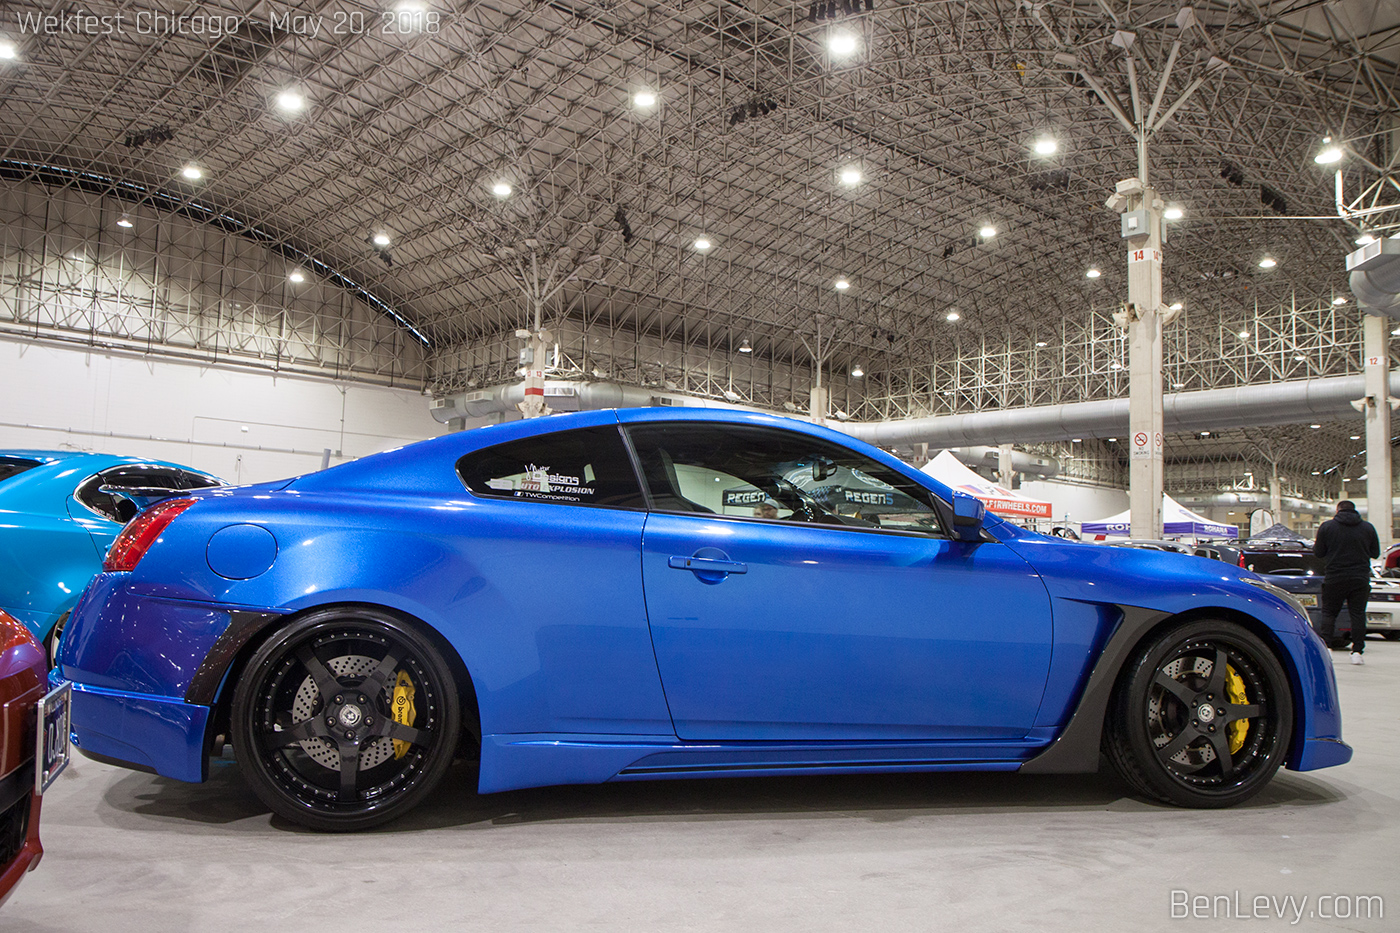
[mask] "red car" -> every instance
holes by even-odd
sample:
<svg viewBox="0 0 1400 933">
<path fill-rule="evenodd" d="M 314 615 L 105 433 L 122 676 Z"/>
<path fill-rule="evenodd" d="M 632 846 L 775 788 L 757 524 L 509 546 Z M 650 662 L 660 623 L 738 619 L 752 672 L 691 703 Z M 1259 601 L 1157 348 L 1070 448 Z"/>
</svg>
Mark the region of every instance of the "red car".
<svg viewBox="0 0 1400 933">
<path fill-rule="evenodd" d="M 41 797 L 36 790 L 36 731 L 38 727 L 37 711 L 48 690 L 46 653 L 24 625 L 0 610 L 0 904 L 4 903 L 24 874 L 38 865 L 42 854 L 39 832 Z"/>
</svg>

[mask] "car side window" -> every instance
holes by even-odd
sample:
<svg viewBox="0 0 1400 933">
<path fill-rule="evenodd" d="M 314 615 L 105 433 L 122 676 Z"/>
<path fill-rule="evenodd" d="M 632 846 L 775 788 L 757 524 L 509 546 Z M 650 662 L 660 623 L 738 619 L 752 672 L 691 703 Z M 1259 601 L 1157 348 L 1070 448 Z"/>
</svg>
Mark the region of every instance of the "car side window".
<svg viewBox="0 0 1400 933">
<path fill-rule="evenodd" d="M 214 478 L 188 470 L 157 465 L 131 464 L 111 468 L 87 478 L 74 491 L 75 499 L 90 510 L 111 521 L 124 524 L 151 502 L 174 495 L 182 491 L 215 487 L 221 484 Z"/>
<path fill-rule="evenodd" d="M 504 443 L 467 454 L 457 462 L 458 475 L 469 491 L 478 496 L 564 504 L 645 509 L 645 502 L 627 450 L 616 426 L 606 426 L 551 433 Z"/>
<path fill-rule="evenodd" d="M 932 493 L 887 466 L 839 445 L 793 432 L 758 427 L 688 423 L 639 425 L 628 428 L 654 508 L 659 511 L 709 513 L 739 518 L 788 521 L 882 530 L 910 531 L 943 536 L 945 532 Z"/>
</svg>

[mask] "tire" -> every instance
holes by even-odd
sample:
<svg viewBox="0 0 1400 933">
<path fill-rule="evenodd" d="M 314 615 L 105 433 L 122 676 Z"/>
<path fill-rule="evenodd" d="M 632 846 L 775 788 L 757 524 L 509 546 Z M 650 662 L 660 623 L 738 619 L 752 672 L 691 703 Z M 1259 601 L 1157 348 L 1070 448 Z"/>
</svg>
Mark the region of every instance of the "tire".
<svg viewBox="0 0 1400 933">
<path fill-rule="evenodd" d="M 1119 774 L 1141 795 L 1181 807 L 1220 808 L 1237 805 L 1259 792 L 1274 775 L 1287 752 L 1294 718 L 1289 680 L 1277 657 L 1261 639 L 1237 623 L 1202 619 L 1159 634 L 1134 655 L 1122 672 L 1105 727 L 1104 749 Z M 1239 721 L 1246 723 L 1242 736 L 1232 726 Z"/>
<path fill-rule="evenodd" d="M 1400 641 L 1400 631 L 1386 631 L 1382 633 L 1385 639 L 1389 641 Z"/>
<path fill-rule="evenodd" d="M 56 664 L 56 658 L 65 626 L 70 614 L 69 612 L 64 612 L 56 622 L 45 640 L 49 668 L 52 669 Z"/>
<path fill-rule="evenodd" d="M 431 644 L 408 625 L 387 613 L 362 607 L 315 611 L 274 634 L 251 658 L 235 689 L 231 713 L 231 732 L 237 760 L 257 795 L 274 813 L 313 829 L 328 831 L 360 831 L 394 820 L 419 803 L 440 782 L 452 761 L 460 730 L 458 691 L 448 667 Z M 396 700 L 402 711 L 397 722 L 390 709 Z"/>
</svg>

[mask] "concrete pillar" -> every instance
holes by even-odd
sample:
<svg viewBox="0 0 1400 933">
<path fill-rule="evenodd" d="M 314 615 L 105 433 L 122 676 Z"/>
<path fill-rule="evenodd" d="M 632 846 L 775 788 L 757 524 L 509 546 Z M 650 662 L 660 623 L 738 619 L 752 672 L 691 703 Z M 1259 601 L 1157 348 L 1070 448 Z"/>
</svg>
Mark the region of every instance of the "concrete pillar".
<svg viewBox="0 0 1400 933">
<path fill-rule="evenodd" d="M 1393 542 L 1391 430 L 1391 411 L 1388 394 L 1389 355 L 1388 349 L 1389 319 L 1375 314 L 1364 314 L 1363 319 L 1363 370 L 1365 382 L 1365 402 L 1364 406 L 1367 474 L 1366 488 L 1368 520 L 1376 527 L 1383 555 Z"/>
<path fill-rule="evenodd" d="M 1130 348 L 1129 371 L 1130 522 L 1133 538 L 1158 538 L 1162 537 L 1163 451 L 1163 364 L 1161 300 L 1162 288 L 1162 205 L 1152 188 L 1148 187 L 1131 199 L 1130 207 L 1145 214 L 1145 235 L 1128 237 L 1128 306 L 1126 318 Z"/>
<path fill-rule="evenodd" d="M 999 463 L 998 482 L 1007 489 L 1012 489 L 1013 485 L 1015 472 L 1012 466 L 1013 445 L 1009 443 L 999 445 Z"/>
<path fill-rule="evenodd" d="M 1269 490 L 1270 502 L 1270 509 L 1273 514 L 1274 522 L 1284 523 L 1281 501 L 1281 486 L 1278 475 L 1277 464 L 1272 464 L 1272 471 Z"/>
<path fill-rule="evenodd" d="M 821 424 L 825 422 L 829 407 L 829 388 L 820 385 L 812 387 L 810 395 L 810 418 L 814 423 Z"/>
</svg>

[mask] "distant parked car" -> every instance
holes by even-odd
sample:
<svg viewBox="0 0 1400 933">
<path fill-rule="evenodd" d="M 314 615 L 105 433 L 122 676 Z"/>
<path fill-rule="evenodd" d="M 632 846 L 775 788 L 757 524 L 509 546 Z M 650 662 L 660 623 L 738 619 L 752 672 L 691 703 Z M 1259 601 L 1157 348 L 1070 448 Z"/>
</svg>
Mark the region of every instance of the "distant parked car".
<svg viewBox="0 0 1400 933">
<path fill-rule="evenodd" d="M 0 611 L 0 905 L 4 902 L 27 872 L 37 866 L 43 851 L 39 836 L 40 796 L 36 792 L 36 710 L 47 689 L 45 653 L 27 628 Z M 66 752 L 66 728 L 63 737 Z"/>
<path fill-rule="evenodd" d="M 64 622 L 90 578 L 100 570 L 105 553 L 124 525 L 144 506 L 176 494 L 223 485 L 218 479 L 188 467 L 140 458 L 66 451 L 0 450 L 0 609 L 22 622 L 45 647 L 52 662 Z"/>
<path fill-rule="evenodd" d="M 1110 539 L 1101 543 L 1106 546 L 1131 548 L 1190 554 L 1192 549 L 1188 546 L 1176 541 L 1161 539 L 1130 539 Z"/>
</svg>

